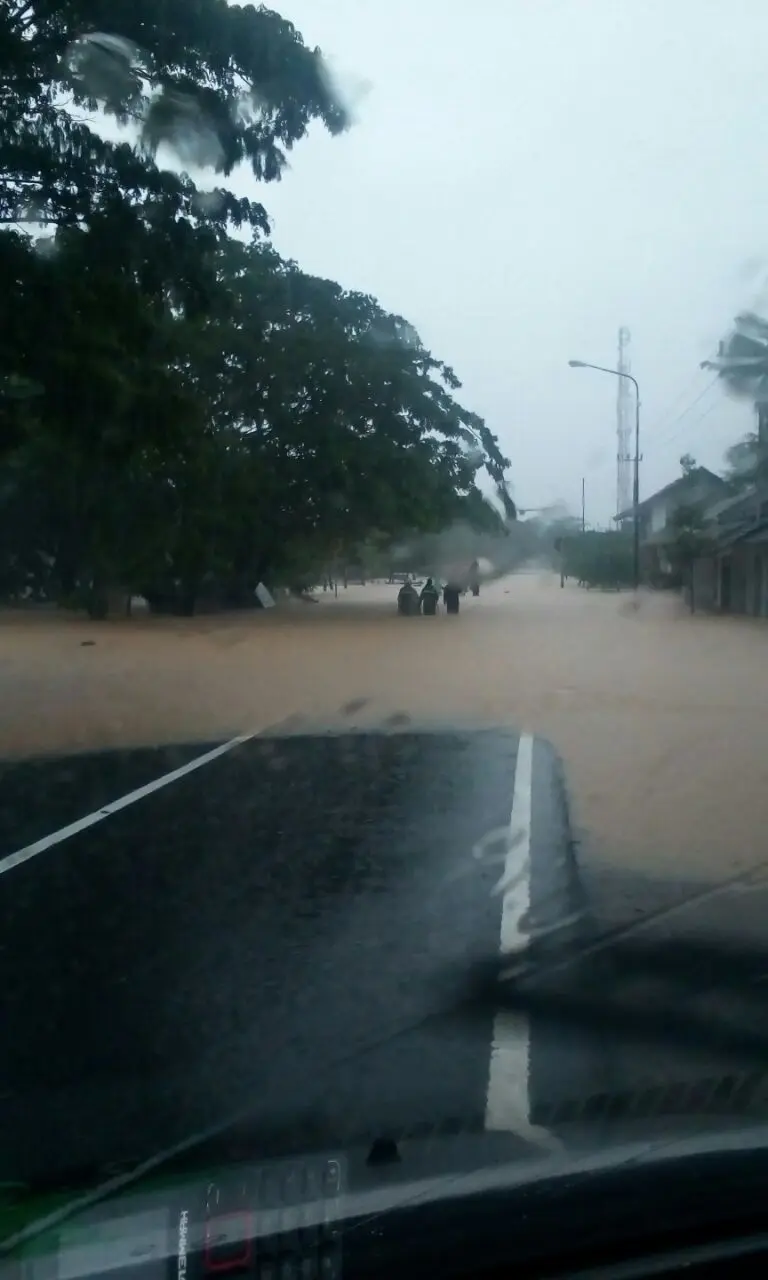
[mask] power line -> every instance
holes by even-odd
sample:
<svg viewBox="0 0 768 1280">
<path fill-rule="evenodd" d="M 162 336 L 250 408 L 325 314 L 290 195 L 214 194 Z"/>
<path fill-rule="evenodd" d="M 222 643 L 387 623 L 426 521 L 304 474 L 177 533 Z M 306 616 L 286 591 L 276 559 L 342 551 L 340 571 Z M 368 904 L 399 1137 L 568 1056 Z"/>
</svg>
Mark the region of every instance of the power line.
<svg viewBox="0 0 768 1280">
<path fill-rule="evenodd" d="M 721 403 L 719 399 L 690 421 L 685 421 L 689 415 L 718 382 L 720 376 L 716 373 L 712 378 L 687 406 L 670 419 L 669 415 L 699 379 L 700 370 L 688 381 L 683 389 L 670 403 L 668 409 L 657 418 L 649 433 L 652 447 L 664 447 L 684 433 L 696 426 L 718 408 Z M 609 456 L 599 462 L 587 464 L 585 471 L 592 476 L 611 465 L 613 461 Z M 664 434 L 660 439 L 652 438 L 661 423 Z M 675 429 L 682 422 L 682 427 Z"/>
<path fill-rule="evenodd" d="M 673 433 L 660 443 L 667 445 L 692 428 L 696 426 L 716 410 L 721 407 L 721 401 L 716 401 L 690 422 L 684 423 L 678 432 Z"/>
<path fill-rule="evenodd" d="M 665 433 L 659 440 L 658 438 L 653 442 L 658 445 L 665 444 L 678 433 L 669 430 L 685 419 L 688 415 L 701 401 L 710 391 L 714 387 L 718 380 L 718 376 L 716 373 L 711 380 L 686 408 L 676 415 L 677 416 L 665 424 Z"/>
<path fill-rule="evenodd" d="M 661 413 L 657 417 L 649 430 L 654 431 L 661 425 L 667 425 L 667 421 L 693 388 L 699 381 L 701 370 L 698 370 L 685 384 L 682 391 L 671 401 L 666 409 Z"/>
</svg>

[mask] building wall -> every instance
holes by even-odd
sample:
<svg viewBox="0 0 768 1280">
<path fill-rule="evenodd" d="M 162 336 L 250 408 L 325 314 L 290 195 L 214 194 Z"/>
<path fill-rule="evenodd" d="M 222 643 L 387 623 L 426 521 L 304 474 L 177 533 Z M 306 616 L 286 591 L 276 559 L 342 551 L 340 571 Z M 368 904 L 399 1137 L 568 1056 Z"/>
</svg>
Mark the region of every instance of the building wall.
<svg viewBox="0 0 768 1280">
<path fill-rule="evenodd" d="M 768 617 L 768 547 L 764 544 L 735 546 L 729 553 L 718 556 L 715 561 L 698 561 L 694 570 L 699 572 L 703 584 L 706 584 L 706 569 L 698 567 L 711 563 L 715 572 L 715 606 L 719 611 L 748 616 Z M 724 593 L 724 575 L 730 570 L 730 604 L 726 601 Z M 704 585 L 702 600 L 706 599 L 706 585 Z M 702 601 L 702 610 L 706 607 Z"/>
<path fill-rule="evenodd" d="M 739 549 L 743 562 L 743 570 L 746 587 L 745 594 L 745 611 L 749 616 L 764 617 L 768 616 L 768 547 L 760 544 L 747 545 Z"/>
<path fill-rule="evenodd" d="M 747 563 L 746 559 L 740 550 L 736 550 L 729 556 L 731 567 L 731 602 L 730 611 L 737 614 L 743 614 L 747 612 Z"/>
<path fill-rule="evenodd" d="M 666 526 L 668 517 L 668 504 L 666 500 L 661 500 L 651 504 L 649 520 L 650 533 L 655 533 L 660 531 Z"/>
<path fill-rule="evenodd" d="M 726 486 L 719 486 L 712 480 L 705 478 L 693 481 L 681 492 L 677 492 L 672 496 L 666 496 L 650 500 L 644 526 L 643 536 L 658 532 L 665 528 L 678 507 L 702 502 L 713 501 L 722 496 Z"/>
<path fill-rule="evenodd" d="M 719 566 L 715 557 L 701 558 L 694 562 L 692 576 L 693 584 L 694 609 L 698 612 L 715 612 L 719 606 L 718 596 L 719 590 L 718 574 Z"/>
</svg>

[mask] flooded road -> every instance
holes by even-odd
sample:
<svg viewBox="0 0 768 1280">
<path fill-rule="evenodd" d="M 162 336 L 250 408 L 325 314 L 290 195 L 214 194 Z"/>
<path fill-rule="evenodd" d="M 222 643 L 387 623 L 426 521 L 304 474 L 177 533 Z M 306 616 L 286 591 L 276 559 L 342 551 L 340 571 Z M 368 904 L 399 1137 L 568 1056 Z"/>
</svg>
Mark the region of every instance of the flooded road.
<svg viewBox="0 0 768 1280">
<path fill-rule="evenodd" d="M 235 1106 L 298 1123 L 306 1102 L 307 1062 L 335 1087 L 333 1125 L 354 1112 L 358 1127 L 440 1121 L 445 1115 L 530 1140 L 530 1125 L 555 1123 L 561 1103 L 637 1091 L 656 1075 L 673 1083 L 750 1068 L 754 1045 L 700 1047 L 692 1055 L 667 1041 L 695 996 L 712 1024 L 764 981 L 766 881 L 713 892 L 764 858 L 767 693 L 759 678 L 767 634 L 758 623 L 689 617 L 672 597 L 587 593 L 549 576 L 521 574 L 464 600 L 460 617 L 397 618 L 392 587 L 351 588 L 335 598 L 246 617 L 176 621 L 145 618 L 97 625 L 67 618 L 5 616 L 0 631 L 4 704 L 0 881 L 9 1036 L 0 1071 L 7 1176 L 119 1159 L 138 1159 L 223 1121 Z M 562 922 L 577 917 L 586 968 L 569 962 L 524 1003 L 497 1010 L 498 988 L 471 1002 L 471 1021 L 458 1017 L 474 967 L 495 963 L 531 932 L 549 902 Z M 493 865 L 477 862 L 477 848 L 499 832 L 511 833 L 503 867 L 521 840 L 528 852 L 502 900 Z M 761 999 L 744 1015 L 745 1030 L 765 1032 Z M 551 741 L 565 762 L 568 807 L 553 752 L 530 734 Z M 725 937 L 753 953 L 721 956 L 710 949 Z M 641 1013 L 650 1021 L 640 1042 L 632 1038 Z M 650 963 L 666 953 L 670 963 L 659 975 Z M 568 889 L 551 888 L 568 867 Z M 12 1115 L 37 1117 L 13 1130 Z M 36 1016 L 40 990 L 50 1018 Z"/>
<path fill-rule="evenodd" d="M 548 737 L 566 760 L 573 819 L 585 864 L 615 867 L 623 872 L 709 882 L 736 874 L 764 857 L 768 818 L 768 684 L 763 677 L 768 633 L 762 623 L 744 619 L 690 617 L 676 597 L 646 594 L 635 611 L 630 595 L 587 592 L 549 575 L 526 573 L 485 588 L 479 600 L 464 599 L 460 618 L 400 619 L 393 615 L 396 589 L 382 585 L 341 589 L 337 600 L 322 594 L 320 603 L 245 617 L 190 620 L 139 619 L 103 624 L 8 615 L 0 624 L 0 665 L 5 713 L 0 734 L 0 754 L 7 757 L 186 741 L 211 741 L 300 715 L 312 727 L 403 727 L 410 722 L 511 726 Z"/>
</svg>

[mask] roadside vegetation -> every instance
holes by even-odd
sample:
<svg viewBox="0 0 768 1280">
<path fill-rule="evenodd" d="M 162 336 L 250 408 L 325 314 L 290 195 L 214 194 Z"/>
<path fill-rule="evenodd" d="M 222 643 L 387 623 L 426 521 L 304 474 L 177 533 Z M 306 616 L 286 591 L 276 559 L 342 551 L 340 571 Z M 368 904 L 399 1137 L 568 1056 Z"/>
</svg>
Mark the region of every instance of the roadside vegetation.
<svg viewBox="0 0 768 1280">
<path fill-rule="evenodd" d="M 575 579 L 580 585 L 591 588 L 616 590 L 633 584 L 633 545 L 631 531 L 587 531 L 564 537 L 561 544 L 562 572 L 565 578 Z"/>
<path fill-rule="evenodd" d="M 307 274 L 272 248 L 268 213 L 259 201 L 235 198 L 226 182 L 242 166 L 263 184 L 280 179 L 290 151 L 316 122 L 336 135 L 351 124 L 318 51 L 307 48 L 293 26 L 269 10 L 226 5 L 225 0 L 166 0 L 9 0 L 0 13 L 0 80 L 4 126 L 0 147 L 0 263 L 4 292 L 0 338 L 0 598 L 54 600 L 103 617 L 140 593 L 158 610 L 191 614 L 204 602 L 226 607 L 253 604 L 256 585 L 315 582 L 326 564 L 359 561 L 363 547 L 386 559 L 396 542 L 460 525 L 501 536 L 517 515 L 505 481 L 508 462 L 482 419 L 461 405 L 456 373 L 427 350 L 408 321 L 383 310 L 374 298 Z"/>
</svg>

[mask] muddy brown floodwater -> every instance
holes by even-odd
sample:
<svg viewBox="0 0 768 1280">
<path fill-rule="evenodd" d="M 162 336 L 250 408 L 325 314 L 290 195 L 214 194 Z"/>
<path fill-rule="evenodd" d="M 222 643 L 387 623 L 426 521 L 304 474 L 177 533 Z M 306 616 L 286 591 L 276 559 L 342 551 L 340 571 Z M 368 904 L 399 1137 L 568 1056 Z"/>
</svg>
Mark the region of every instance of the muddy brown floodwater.
<svg viewBox="0 0 768 1280">
<path fill-rule="evenodd" d="M 340 590 L 338 601 L 321 593 L 319 606 L 294 605 L 247 616 L 182 621 L 145 618 L 99 624 L 48 614 L 0 614 L 0 755 L 7 757 L 146 744 L 218 739 L 302 714 L 314 724 L 367 726 L 413 722 L 506 724 L 540 733 L 555 743 L 565 760 L 575 822 L 588 856 L 624 869 L 701 880 L 720 879 L 761 861 L 768 853 L 768 624 L 746 619 L 691 617 L 674 596 L 643 594 L 635 610 L 630 595 L 586 592 L 547 574 L 524 573 L 486 587 L 477 601 L 466 597 L 459 618 L 401 619 L 393 615 L 396 588 L 380 585 Z"/>
</svg>

